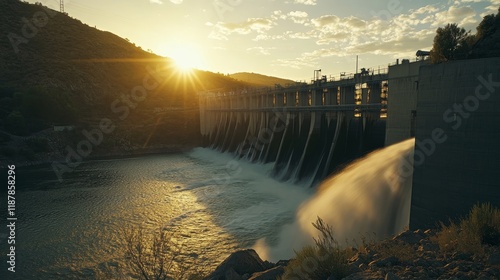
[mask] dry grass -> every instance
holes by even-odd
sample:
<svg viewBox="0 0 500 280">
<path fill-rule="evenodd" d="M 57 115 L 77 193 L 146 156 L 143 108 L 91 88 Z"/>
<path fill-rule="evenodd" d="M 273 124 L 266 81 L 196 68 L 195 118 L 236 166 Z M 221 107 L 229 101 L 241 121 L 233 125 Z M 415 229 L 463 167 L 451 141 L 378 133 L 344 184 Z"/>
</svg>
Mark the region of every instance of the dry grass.
<svg viewBox="0 0 500 280">
<path fill-rule="evenodd" d="M 380 256 L 379 258 L 385 258 L 393 256 L 399 260 L 403 262 L 410 262 L 415 259 L 416 255 L 416 251 L 413 246 L 404 242 L 395 240 L 390 240 L 378 243 L 372 246 L 372 250 L 376 251 Z"/>
<path fill-rule="evenodd" d="M 439 244 L 440 248 L 443 252 L 449 252 L 456 251 L 464 253 L 480 254 L 484 254 L 484 249 L 483 245 L 500 245 L 500 209 L 495 208 L 489 203 L 475 205 L 467 216 L 458 223 L 452 222 L 448 225 L 441 223 L 441 228 L 434 240 Z"/>
<path fill-rule="evenodd" d="M 332 275 L 336 279 L 341 279 L 347 276 L 349 272 L 348 260 L 351 256 L 350 250 L 341 249 L 338 242 L 334 237 L 333 231 L 332 227 L 324 223 L 322 219 L 318 217 L 318 220 L 313 224 L 320 233 L 320 236 L 315 240 L 315 245 L 311 246 L 307 246 L 296 252 L 296 256 L 287 266 L 283 275 L 280 279 L 284 280 L 289 279 L 326 279 Z"/>
</svg>

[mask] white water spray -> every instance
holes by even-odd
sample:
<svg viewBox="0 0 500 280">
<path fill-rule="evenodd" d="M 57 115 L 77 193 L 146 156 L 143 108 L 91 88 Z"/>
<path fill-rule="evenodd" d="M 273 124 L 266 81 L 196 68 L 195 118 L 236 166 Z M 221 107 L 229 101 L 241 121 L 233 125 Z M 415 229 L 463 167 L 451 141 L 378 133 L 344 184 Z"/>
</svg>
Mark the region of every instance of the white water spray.
<svg viewBox="0 0 500 280">
<path fill-rule="evenodd" d="M 320 217 L 334 228 L 335 236 L 342 246 L 346 240 L 352 245 L 354 240 L 359 241 L 362 236 L 377 239 L 381 239 L 402 231 L 409 223 L 412 177 L 411 173 L 413 161 L 414 139 L 410 139 L 372 153 L 350 165 L 340 173 L 323 181 L 315 195 L 300 206 L 294 224 L 285 226 L 281 233 L 279 244 L 270 247 L 265 244 L 265 240 L 259 240 L 254 247 L 263 257 L 273 261 L 293 257 L 293 251 L 313 242 L 312 238 L 318 236 L 318 231 L 311 225 Z"/>
</svg>

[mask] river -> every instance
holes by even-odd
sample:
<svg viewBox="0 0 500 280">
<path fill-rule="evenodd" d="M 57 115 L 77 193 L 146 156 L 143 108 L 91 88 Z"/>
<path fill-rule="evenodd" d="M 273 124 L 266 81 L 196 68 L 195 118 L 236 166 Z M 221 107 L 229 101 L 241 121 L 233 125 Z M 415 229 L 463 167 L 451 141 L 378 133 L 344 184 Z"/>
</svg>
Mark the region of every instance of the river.
<svg viewBox="0 0 500 280">
<path fill-rule="evenodd" d="M 108 267 L 121 270 L 126 276 L 130 269 L 124 258 L 125 231 L 141 228 L 146 232 L 154 232 L 161 228 L 174 234 L 176 242 L 182 244 L 183 263 L 199 268 L 212 269 L 233 251 L 254 246 L 257 240 L 266 239 L 266 244 L 276 244 L 280 229 L 286 224 L 292 223 L 298 206 L 313 194 L 313 190 L 302 186 L 276 181 L 269 176 L 272 166 L 252 164 L 242 160 L 234 160 L 233 156 L 206 149 L 198 148 L 187 153 L 179 154 L 151 155 L 133 158 L 89 161 L 82 164 L 71 173 L 66 173 L 62 182 L 56 180 L 50 165 L 17 169 L 16 176 L 17 181 L 16 206 L 18 220 L 16 224 L 16 273 L 9 273 L 6 279 L 93 279 L 97 273 Z M 2 255 L 7 252 L 5 230 L 1 230 Z M 5 266 L 1 274 L 8 273 Z"/>
</svg>

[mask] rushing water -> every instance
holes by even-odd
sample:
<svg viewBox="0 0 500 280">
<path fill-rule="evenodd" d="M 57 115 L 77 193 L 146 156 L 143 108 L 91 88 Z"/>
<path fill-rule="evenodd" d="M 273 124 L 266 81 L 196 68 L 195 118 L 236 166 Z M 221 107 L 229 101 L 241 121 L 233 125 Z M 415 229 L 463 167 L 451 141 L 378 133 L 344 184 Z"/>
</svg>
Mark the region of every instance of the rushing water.
<svg viewBox="0 0 500 280">
<path fill-rule="evenodd" d="M 231 155 L 199 148 L 185 154 L 147 156 L 135 158 L 86 162 L 65 177 L 63 182 L 54 181 L 51 167 L 24 168 L 17 171 L 17 232 L 17 271 L 13 279 L 91 279 L 107 266 L 127 270 L 124 254 L 124 230 L 140 227 L 152 233 L 160 228 L 175 233 L 176 240 L 183 244 L 182 261 L 196 267 L 213 268 L 232 252 L 238 249 L 254 247 L 264 259 L 275 260 L 293 257 L 293 250 L 311 242 L 317 233 L 310 224 L 319 216 L 334 228 L 338 241 L 355 239 L 361 234 L 374 232 L 378 238 L 401 231 L 408 223 L 411 188 L 412 155 L 414 143 L 412 139 L 375 152 L 353 163 L 339 174 L 324 181 L 317 192 L 306 187 L 276 181 L 269 176 L 273 166 L 248 163 L 243 160 L 235 161 Z M 2 249 L 6 246 L 2 238 Z"/>
<path fill-rule="evenodd" d="M 272 259 L 284 258 L 291 255 L 294 249 L 299 249 L 303 246 L 311 243 L 311 237 L 317 237 L 319 233 L 311 224 L 319 217 L 329 225 L 333 227 L 335 236 L 340 245 L 346 246 L 360 244 L 361 239 L 379 240 L 402 231 L 409 224 L 413 163 L 414 139 L 410 139 L 374 152 L 354 162 L 341 172 L 323 181 L 315 195 L 301 205 L 297 212 L 296 221 L 292 224 L 286 225 L 280 234 L 278 245 L 267 245 L 265 239 L 258 240 L 258 247 L 260 254 Z"/>
<path fill-rule="evenodd" d="M 74 172 L 66 174 L 63 183 L 53 179 L 51 167 L 20 168 L 17 173 L 18 183 L 16 196 L 18 209 L 17 236 L 17 261 L 15 279 L 44 279 L 93 278 L 94 273 L 106 265 L 125 267 L 123 229 L 141 227 L 151 232 L 161 227 L 174 232 L 183 247 L 184 255 L 200 266 L 212 269 L 230 253 L 239 248 L 249 248 L 261 237 L 275 242 L 282 225 L 292 222 L 298 205 L 312 194 L 310 189 L 275 181 L 268 176 L 271 165 L 257 165 L 233 160 L 232 156 L 201 148 L 185 154 L 159 155 L 125 159 L 93 161 L 82 164 Z M 9 274 L 9 280 L 15 275 Z"/>
</svg>

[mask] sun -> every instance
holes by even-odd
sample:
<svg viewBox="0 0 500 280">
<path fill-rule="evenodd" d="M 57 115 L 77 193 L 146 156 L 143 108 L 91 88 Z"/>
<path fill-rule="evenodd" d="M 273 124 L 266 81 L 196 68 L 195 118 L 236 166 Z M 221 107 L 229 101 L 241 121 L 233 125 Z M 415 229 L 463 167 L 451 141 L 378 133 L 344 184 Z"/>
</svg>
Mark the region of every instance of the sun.
<svg viewBox="0 0 500 280">
<path fill-rule="evenodd" d="M 165 55 L 173 59 L 175 63 L 176 68 L 181 72 L 191 72 L 195 68 L 200 68 L 202 61 L 201 56 L 199 50 L 195 47 L 191 45 L 184 45 L 180 44 L 182 45 L 171 46 L 165 51 Z"/>
</svg>

